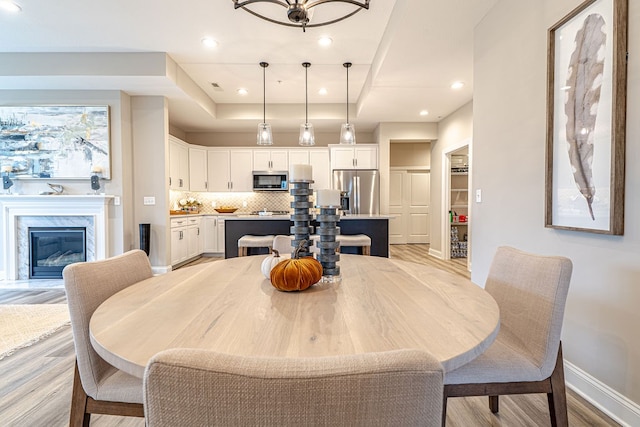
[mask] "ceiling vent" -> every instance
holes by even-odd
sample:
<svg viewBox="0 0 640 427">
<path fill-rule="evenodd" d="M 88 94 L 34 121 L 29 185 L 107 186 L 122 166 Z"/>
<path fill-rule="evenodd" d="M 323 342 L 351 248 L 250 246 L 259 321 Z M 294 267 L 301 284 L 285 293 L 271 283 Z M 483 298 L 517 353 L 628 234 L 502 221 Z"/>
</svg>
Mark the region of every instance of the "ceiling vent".
<svg viewBox="0 0 640 427">
<path fill-rule="evenodd" d="M 211 85 L 214 91 L 220 92 L 224 91 L 223 90 L 219 84 L 214 82 L 212 82 Z"/>
</svg>

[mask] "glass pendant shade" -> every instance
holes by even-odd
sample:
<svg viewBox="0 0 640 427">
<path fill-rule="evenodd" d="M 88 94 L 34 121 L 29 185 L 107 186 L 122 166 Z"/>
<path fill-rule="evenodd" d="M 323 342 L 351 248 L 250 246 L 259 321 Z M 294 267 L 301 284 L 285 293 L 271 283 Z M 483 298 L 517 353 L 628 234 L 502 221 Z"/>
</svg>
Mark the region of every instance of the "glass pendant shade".
<svg viewBox="0 0 640 427">
<path fill-rule="evenodd" d="M 341 125 L 340 144 L 356 144 L 355 128 L 353 124 L 345 123 Z"/>
<path fill-rule="evenodd" d="M 349 123 L 349 69 L 353 63 L 347 62 L 342 65 L 346 68 L 346 83 L 347 81 L 346 90 L 346 123 L 342 124 L 341 128 L 340 139 L 339 144 L 356 144 L 356 140 L 355 129 L 354 125 Z"/>
<path fill-rule="evenodd" d="M 315 145 L 315 142 L 313 125 L 309 123 L 305 123 L 300 125 L 299 145 L 306 146 L 310 146 Z"/>
<path fill-rule="evenodd" d="M 273 138 L 272 134 L 271 125 L 266 122 L 266 76 L 265 71 L 269 64 L 265 62 L 260 62 L 260 66 L 262 67 L 263 71 L 263 122 L 258 125 L 257 136 L 257 145 L 273 145 Z"/>
<path fill-rule="evenodd" d="M 273 141 L 271 125 L 266 123 L 261 123 L 258 125 L 257 138 L 257 145 L 273 145 Z"/>
<path fill-rule="evenodd" d="M 315 145 L 315 139 L 314 134 L 313 125 L 308 122 L 308 91 L 307 76 L 308 68 L 312 65 L 305 61 L 302 65 L 305 69 L 305 123 L 300 125 L 299 145 L 304 146 L 310 146 Z"/>
</svg>

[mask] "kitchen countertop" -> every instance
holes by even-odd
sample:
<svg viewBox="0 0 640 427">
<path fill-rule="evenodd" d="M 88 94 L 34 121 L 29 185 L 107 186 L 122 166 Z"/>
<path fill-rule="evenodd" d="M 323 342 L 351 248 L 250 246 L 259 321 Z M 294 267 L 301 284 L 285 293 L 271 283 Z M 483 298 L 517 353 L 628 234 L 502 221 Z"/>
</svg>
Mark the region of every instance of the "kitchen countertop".
<svg viewBox="0 0 640 427">
<path fill-rule="evenodd" d="M 291 215 L 242 215 L 242 214 L 228 219 L 233 220 L 282 220 L 289 219 Z M 340 216 L 340 221 L 349 220 L 374 219 L 391 219 L 395 217 L 394 215 L 365 214 L 364 214 L 356 214 L 352 215 Z M 312 215 L 312 219 L 314 219 L 316 215 Z"/>
</svg>

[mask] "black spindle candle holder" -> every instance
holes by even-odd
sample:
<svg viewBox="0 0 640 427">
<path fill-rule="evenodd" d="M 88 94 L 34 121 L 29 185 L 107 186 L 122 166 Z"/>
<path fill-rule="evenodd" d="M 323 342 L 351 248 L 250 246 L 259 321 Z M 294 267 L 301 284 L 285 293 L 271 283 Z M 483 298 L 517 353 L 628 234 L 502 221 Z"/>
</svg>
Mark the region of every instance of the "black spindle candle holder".
<svg viewBox="0 0 640 427">
<path fill-rule="evenodd" d="M 340 276 L 340 267 L 336 265 L 341 256 L 336 251 L 340 243 L 336 241 L 336 236 L 340 234 L 340 230 L 337 224 L 340 220 L 340 215 L 336 213 L 338 206 L 318 206 L 320 212 L 316 218 L 319 224 L 317 231 L 320 239 L 318 243 L 319 251 L 318 258 L 323 268 L 323 281 L 332 281 Z"/>
<path fill-rule="evenodd" d="M 311 216 L 309 210 L 313 205 L 308 199 L 313 192 L 309 185 L 315 181 L 312 180 L 292 180 L 290 183 L 290 193 L 294 199 L 290 204 L 294 211 L 291 217 L 294 225 L 289 229 L 294 238 L 292 242 L 292 248 L 301 248 L 298 254 L 301 257 L 306 257 L 313 256 L 310 251 L 310 247 L 313 243 L 310 238 L 311 220 Z M 292 249 L 292 258 L 296 250 Z"/>
</svg>

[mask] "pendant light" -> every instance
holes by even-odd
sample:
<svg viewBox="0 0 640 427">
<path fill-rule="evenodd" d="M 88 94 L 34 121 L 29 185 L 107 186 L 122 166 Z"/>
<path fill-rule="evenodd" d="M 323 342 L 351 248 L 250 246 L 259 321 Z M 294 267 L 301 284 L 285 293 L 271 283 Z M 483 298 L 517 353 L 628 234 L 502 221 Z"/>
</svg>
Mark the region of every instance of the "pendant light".
<svg viewBox="0 0 640 427">
<path fill-rule="evenodd" d="M 263 71 L 263 122 L 258 125 L 257 138 L 257 145 L 273 145 L 273 141 L 272 132 L 270 124 L 266 124 L 266 68 L 270 65 L 266 62 L 260 62 L 260 66 L 262 67 Z"/>
<path fill-rule="evenodd" d="M 300 129 L 299 144 L 305 146 L 310 146 L 315 145 L 315 142 L 313 126 L 312 124 L 308 123 L 308 98 L 307 77 L 307 73 L 308 69 L 311 65 L 308 61 L 301 64 L 305 69 L 305 123 L 300 125 Z"/>
<path fill-rule="evenodd" d="M 355 126 L 349 123 L 349 68 L 353 65 L 349 61 L 343 64 L 347 71 L 346 109 L 346 123 L 342 124 L 341 128 L 340 139 L 340 144 L 356 144 Z"/>
</svg>

